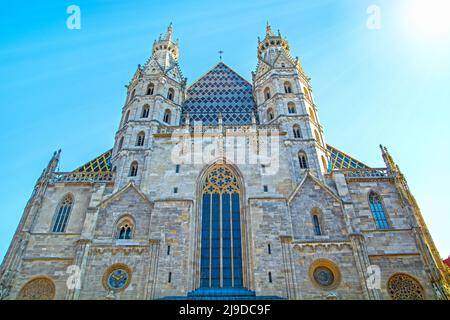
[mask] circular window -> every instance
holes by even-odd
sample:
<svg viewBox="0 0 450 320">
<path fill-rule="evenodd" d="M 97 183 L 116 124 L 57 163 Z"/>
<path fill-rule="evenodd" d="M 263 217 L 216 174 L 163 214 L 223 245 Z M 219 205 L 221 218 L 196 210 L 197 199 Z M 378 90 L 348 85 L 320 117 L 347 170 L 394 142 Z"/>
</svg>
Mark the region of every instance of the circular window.
<svg viewBox="0 0 450 320">
<path fill-rule="evenodd" d="M 20 291 L 17 300 L 53 300 L 55 296 L 55 286 L 52 280 L 44 277 L 40 277 L 32 280 L 26 283 Z"/>
<path fill-rule="evenodd" d="M 325 290 L 331 290 L 335 288 L 339 285 L 341 277 L 340 272 L 338 268 L 332 261 L 325 259 L 318 259 L 312 263 L 309 269 L 309 275 L 311 280 L 315 286 Z"/>
<path fill-rule="evenodd" d="M 325 267 L 319 267 L 314 270 L 313 275 L 315 281 L 320 285 L 326 287 L 333 285 L 334 281 L 334 275 L 332 271 L 329 268 Z"/>
<path fill-rule="evenodd" d="M 130 284 L 131 280 L 131 270 L 125 265 L 120 264 L 116 264 L 107 269 L 105 273 L 103 278 L 103 282 L 105 289 L 109 290 L 120 291 L 125 289 Z"/>
<path fill-rule="evenodd" d="M 423 290 L 420 284 L 413 278 L 408 275 L 404 274 L 396 274 L 390 278 L 387 285 L 389 294 L 393 300 L 424 300 L 425 298 Z"/>
</svg>

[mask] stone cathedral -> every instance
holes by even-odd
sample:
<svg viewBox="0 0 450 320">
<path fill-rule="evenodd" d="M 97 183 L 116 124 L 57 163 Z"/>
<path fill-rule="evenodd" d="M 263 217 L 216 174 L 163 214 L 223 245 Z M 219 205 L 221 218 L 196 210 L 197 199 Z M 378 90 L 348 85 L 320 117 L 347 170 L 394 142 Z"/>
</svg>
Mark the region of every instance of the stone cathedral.
<svg viewBox="0 0 450 320">
<path fill-rule="evenodd" d="M 373 168 L 326 143 L 310 81 L 298 58 L 292 58 L 287 39 L 267 25 L 264 39 L 258 39 L 257 66 L 250 83 L 221 61 L 190 85 L 183 76 L 179 63 L 179 47 L 171 26 L 154 42 L 150 58 L 144 65 L 139 65 L 127 88 L 127 94 L 113 148 L 71 172 L 58 172 L 59 151 L 55 153 L 37 181 L 1 267 L 0 299 L 367 299 L 449 299 L 449 278 L 416 202 L 402 173 L 385 147 L 380 147 L 386 168 Z"/>
</svg>

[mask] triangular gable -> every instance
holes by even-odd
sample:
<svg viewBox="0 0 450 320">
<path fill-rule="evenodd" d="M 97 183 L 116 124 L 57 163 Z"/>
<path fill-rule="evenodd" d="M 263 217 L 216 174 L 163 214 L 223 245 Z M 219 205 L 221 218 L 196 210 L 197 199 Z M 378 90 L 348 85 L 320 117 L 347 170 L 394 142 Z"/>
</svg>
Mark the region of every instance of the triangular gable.
<svg viewBox="0 0 450 320">
<path fill-rule="evenodd" d="M 252 116 L 256 114 L 256 105 L 253 98 L 253 90 L 251 84 L 231 68 L 222 62 L 220 62 L 190 86 L 187 91 L 187 98 L 183 105 L 183 110 L 182 123 L 184 124 L 188 112 L 191 121 L 201 121 L 207 125 L 214 125 L 218 124 L 219 115 L 222 115 L 222 120 L 225 125 L 230 125 L 250 124 L 252 120 Z"/>
<path fill-rule="evenodd" d="M 311 174 L 309 170 L 306 170 L 306 172 L 302 180 L 294 190 L 290 196 L 288 198 L 288 204 L 290 205 L 293 200 L 305 183 L 308 178 L 309 178 L 331 196 L 336 200 L 341 203 L 342 203 L 342 199 L 334 192 L 327 186 Z"/>
<path fill-rule="evenodd" d="M 133 182 L 132 181 L 127 184 L 127 185 L 99 203 L 98 207 L 100 207 L 105 208 L 108 204 L 116 199 L 122 195 L 127 191 L 131 189 L 132 190 L 136 192 L 139 196 L 145 202 L 151 207 L 154 205 L 152 203 L 143 192 L 137 188 Z"/>
</svg>

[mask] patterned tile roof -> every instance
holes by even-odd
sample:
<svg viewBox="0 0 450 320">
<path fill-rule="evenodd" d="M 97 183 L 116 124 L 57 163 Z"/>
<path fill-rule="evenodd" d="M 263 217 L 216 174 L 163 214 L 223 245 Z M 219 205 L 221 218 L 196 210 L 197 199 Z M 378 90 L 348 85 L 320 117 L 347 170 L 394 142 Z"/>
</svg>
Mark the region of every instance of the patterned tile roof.
<svg viewBox="0 0 450 320">
<path fill-rule="evenodd" d="M 369 168 L 368 166 L 361 162 L 355 159 L 341 151 L 327 144 L 327 148 L 330 152 L 330 158 L 332 166 L 332 170 L 343 169 L 354 169 Z"/>
<path fill-rule="evenodd" d="M 351 168 L 357 169 L 362 168 L 369 168 L 368 166 L 337 149 L 329 145 L 327 145 L 328 150 L 330 151 L 332 167 L 332 170 Z M 74 172 L 111 172 L 111 165 L 110 161 L 112 154 L 112 148 L 101 155 L 73 171 Z"/>
<path fill-rule="evenodd" d="M 111 170 L 111 165 L 110 161 L 112 154 L 112 148 L 101 155 L 73 171 L 74 172 L 110 172 Z"/>
<path fill-rule="evenodd" d="M 224 63 L 220 62 L 203 76 L 191 85 L 187 91 L 187 98 L 183 106 L 183 110 L 182 123 L 185 123 L 186 114 L 189 113 L 190 121 L 201 121 L 207 125 L 213 125 L 217 124 L 219 114 L 222 113 L 224 125 L 232 125 L 247 124 L 251 123 L 252 114 L 256 114 L 256 105 L 253 98 L 252 85 Z"/>
</svg>

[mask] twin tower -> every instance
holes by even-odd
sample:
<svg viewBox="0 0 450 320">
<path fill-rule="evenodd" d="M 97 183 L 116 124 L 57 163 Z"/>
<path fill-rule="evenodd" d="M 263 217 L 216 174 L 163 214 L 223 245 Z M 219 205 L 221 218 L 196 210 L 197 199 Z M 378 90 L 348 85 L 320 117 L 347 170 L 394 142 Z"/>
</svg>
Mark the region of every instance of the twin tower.
<svg viewBox="0 0 450 320">
<path fill-rule="evenodd" d="M 144 66 L 139 65 L 128 87 L 127 98 L 123 108 L 121 121 L 116 135 L 110 167 L 116 172 L 117 189 L 128 183 L 130 175 L 138 186 L 141 179 L 142 168 L 155 145 L 155 135 L 170 131 L 175 128 L 188 127 L 200 122 L 203 126 L 216 127 L 222 126 L 234 127 L 236 131 L 245 131 L 244 127 L 253 126 L 256 131 L 275 125 L 282 133 L 284 145 L 288 150 L 288 157 L 292 158 L 298 171 L 309 169 L 319 177 L 330 170 L 329 154 L 320 123 L 309 80 L 302 67 L 298 58 L 293 58 L 290 53 L 289 42 L 278 32 L 274 33 L 268 24 L 266 28 L 266 34 L 263 40 L 258 39 L 257 55 L 258 59 L 256 71 L 252 73 L 252 85 L 221 61 L 202 77 L 189 86 L 181 71 L 179 63 L 179 49 L 178 40 L 174 41 L 172 24 L 168 26 L 167 33 L 154 41 L 151 56 Z"/>
</svg>

